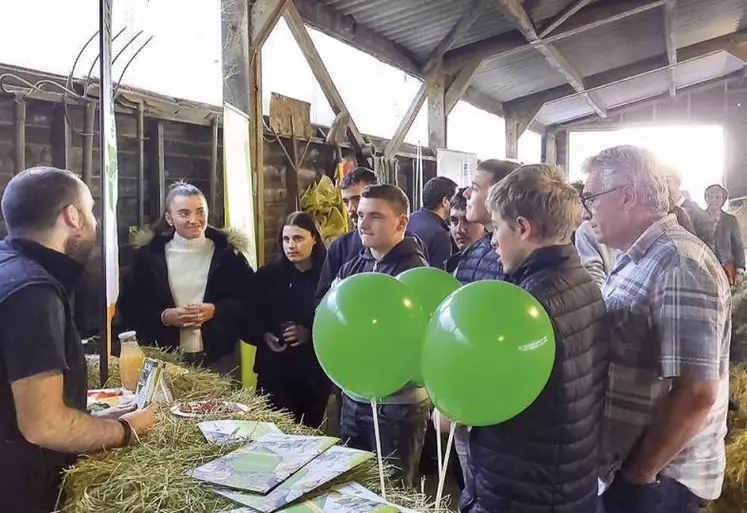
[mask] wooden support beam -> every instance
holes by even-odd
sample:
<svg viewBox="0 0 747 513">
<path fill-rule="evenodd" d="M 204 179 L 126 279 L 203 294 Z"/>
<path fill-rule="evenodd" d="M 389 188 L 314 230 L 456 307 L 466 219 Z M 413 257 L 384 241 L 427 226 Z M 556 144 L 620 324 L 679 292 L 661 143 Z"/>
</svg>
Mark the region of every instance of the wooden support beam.
<svg viewBox="0 0 747 513">
<path fill-rule="evenodd" d="M 15 173 L 19 173 L 26 169 L 26 159 L 25 155 L 26 151 L 26 100 L 20 95 L 15 95 L 14 120 L 14 129 L 15 127 L 14 137 L 15 159 L 14 158 Z"/>
<path fill-rule="evenodd" d="M 247 64 L 251 57 L 249 49 L 250 12 L 247 0 L 221 0 L 221 32 L 223 44 L 222 52 L 223 94 L 223 100 L 245 113 L 250 110 L 248 93 L 250 78 Z"/>
<path fill-rule="evenodd" d="M 565 8 L 553 18 L 545 24 L 539 33 L 539 38 L 544 38 L 547 36 L 560 26 L 578 11 L 593 1 L 591 0 L 576 0 Z"/>
<path fill-rule="evenodd" d="M 85 103 L 84 120 L 83 147 L 83 159 L 82 180 L 87 186 L 92 187 L 93 165 L 93 146 L 95 133 L 96 119 L 96 104 L 92 102 Z"/>
<path fill-rule="evenodd" d="M 432 88 L 440 73 L 440 68 L 435 68 L 421 85 L 399 125 L 384 151 L 384 156 L 388 159 L 393 158 L 404 140 L 427 97 L 428 91 Z"/>
<path fill-rule="evenodd" d="M 165 180 L 166 182 L 165 163 L 164 132 L 163 121 L 158 120 L 155 127 L 155 133 L 152 139 L 154 152 L 153 153 L 155 168 L 155 173 L 153 173 L 154 185 L 155 186 L 153 192 L 154 204 L 157 210 L 154 218 L 158 220 L 165 210 L 166 191 Z"/>
<path fill-rule="evenodd" d="M 292 0 L 286 4 L 283 16 L 289 28 L 300 48 L 315 77 L 323 91 L 335 115 L 341 112 L 350 112 L 335 85 L 314 44 L 302 19 Z M 351 117 L 348 127 L 348 137 L 358 152 L 367 143 L 354 121 Z"/>
<path fill-rule="evenodd" d="M 544 150 L 544 162 L 551 165 L 557 165 L 557 150 L 556 137 L 554 132 L 547 131 L 543 136 L 542 142 Z"/>
<path fill-rule="evenodd" d="M 421 69 L 422 75 L 427 75 L 435 66 L 439 64 L 443 56 L 456 41 L 477 19 L 481 14 L 481 10 L 482 4 L 487 0 L 474 0 L 467 7 L 465 12 L 444 38 L 439 43 L 435 49 L 430 54 L 426 62 Z"/>
<path fill-rule="evenodd" d="M 63 105 L 56 105 L 54 111 L 51 132 L 52 154 L 52 160 L 53 166 L 62 169 L 70 169 L 72 164 L 70 159 L 71 143 L 71 131 L 65 115 L 65 110 Z"/>
<path fill-rule="evenodd" d="M 251 9 L 250 40 L 253 53 L 260 50 L 281 17 L 286 5 L 289 0 L 254 0 Z"/>
<path fill-rule="evenodd" d="M 664 33 L 668 62 L 668 78 L 669 82 L 668 87 L 668 92 L 670 97 L 675 97 L 677 89 L 676 73 L 677 57 L 677 49 L 674 37 L 674 32 L 673 23 L 676 0 L 666 0 L 664 7 Z"/>
<path fill-rule="evenodd" d="M 145 126 L 144 105 L 142 102 L 138 104 L 136 128 L 137 133 L 138 147 L 137 189 L 137 222 L 138 226 L 142 227 L 146 225 L 145 208 L 145 197 L 146 193 L 145 180 L 145 168 L 146 164 L 145 151 Z"/>
<path fill-rule="evenodd" d="M 599 89 L 612 86 L 669 68 L 667 54 L 663 54 L 591 76 L 585 78 L 586 92 L 591 93 Z M 679 65 L 711 56 L 726 51 L 735 45 L 747 45 L 747 32 L 737 32 L 678 49 L 676 58 Z M 570 86 L 560 86 L 516 99 L 506 104 L 543 101 L 548 102 L 564 99 L 578 94 Z"/>
<path fill-rule="evenodd" d="M 495 0 L 505 17 L 513 23 L 517 29 L 534 48 L 541 53 L 550 66 L 560 73 L 566 80 L 586 101 L 593 110 L 602 118 L 606 117 L 606 112 L 601 102 L 586 91 L 582 77 L 557 49 L 554 45 L 546 43 L 539 37 L 532 21 L 519 0 Z"/>
<path fill-rule="evenodd" d="M 211 138 L 211 158 L 209 184 L 209 218 L 210 222 L 216 225 L 219 217 L 218 198 L 219 148 L 219 118 L 215 116 L 212 123 Z"/>
<path fill-rule="evenodd" d="M 747 42 L 734 42 L 727 45 L 726 50 L 728 53 L 740 60 L 747 65 Z"/>
<path fill-rule="evenodd" d="M 400 69 L 417 78 L 423 79 L 428 74 L 423 72 L 423 63 L 414 54 L 404 47 L 373 31 L 350 16 L 346 16 L 338 12 L 321 0 L 293 0 L 294 5 L 306 24 L 322 32 L 370 55 L 381 61 Z M 502 111 L 499 102 L 468 86 L 463 99 L 476 107 L 497 115 L 502 116 Z M 464 63 L 450 69 L 449 74 L 457 73 Z"/>
<path fill-rule="evenodd" d="M 473 77 L 483 62 L 480 58 L 470 60 L 463 66 L 449 86 L 445 96 L 445 105 L 446 115 L 450 114 L 459 101 L 463 98 Z"/>
<path fill-rule="evenodd" d="M 433 87 L 428 92 L 428 109 L 427 113 L 428 121 L 428 146 L 432 148 L 447 148 L 447 118 L 445 110 L 445 75 L 439 72 L 433 83 Z"/>
<path fill-rule="evenodd" d="M 261 52 L 257 52 L 251 62 L 249 69 L 250 78 L 249 101 L 251 108 L 249 115 L 250 121 L 250 163 L 253 180 L 255 204 L 256 248 L 258 266 L 266 262 L 265 233 L 266 227 L 265 206 L 264 137 L 264 120 L 262 106 L 262 57 Z"/>
<path fill-rule="evenodd" d="M 613 2 L 597 2 L 586 7 L 565 23 L 565 30 L 541 39 L 543 44 L 550 44 L 581 33 L 643 13 L 663 5 L 665 0 L 617 0 Z M 460 47 L 448 52 L 444 56 L 444 70 L 448 73 L 456 72 L 470 59 L 478 57 L 482 59 L 504 57 L 532 50 L 538 43 L 528 43 L 519 31 L 513 31 Z"/>
</svg>

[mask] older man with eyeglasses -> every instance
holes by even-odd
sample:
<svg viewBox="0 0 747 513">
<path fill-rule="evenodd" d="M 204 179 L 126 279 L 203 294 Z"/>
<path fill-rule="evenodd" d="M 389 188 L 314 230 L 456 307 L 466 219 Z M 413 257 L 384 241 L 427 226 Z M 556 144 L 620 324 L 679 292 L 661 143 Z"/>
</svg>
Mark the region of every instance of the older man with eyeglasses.
<svg viewBox="0 0 747 513">
<path fill-rule="evenodd" d="M 601 475 L 609 487 L 602 497 L 606 513 L 693 513 L 720 495 L 725 468 L 724 437 L 726 433 L 731 300 L 729 286 L 716 258 L 704 243 L 681 227 L 669 212 L 667 185 L 660 165 L 649 151 L 630 146 L 617 146 L 603 151 L 585 163 L 588 176 L 582 202 L 591 214 L 590 225 L 598 241 L 620 252 L 602 290 L 611 324 L 609 388 L 605 408 L 606 420 Z"/>
</svg>

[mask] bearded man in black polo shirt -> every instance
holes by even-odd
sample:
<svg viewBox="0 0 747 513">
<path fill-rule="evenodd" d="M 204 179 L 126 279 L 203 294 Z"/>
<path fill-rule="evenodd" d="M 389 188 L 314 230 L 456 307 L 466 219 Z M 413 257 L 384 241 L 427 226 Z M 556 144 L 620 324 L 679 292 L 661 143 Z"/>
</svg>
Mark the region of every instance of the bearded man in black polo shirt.
<svg viewBox="0 0 747 513">
<path fill-rule="evenodd" d="M 51 168 L 33 168 L 18 174 L 8 184 L 2 198 L 2 211 L 9 236 L 0 243 L 0 509 L 5 513 L 38 513 L 53 511 L 58 500 L 62 469 L 75 461 L 77 455 L 127 445 L 135 433 L 141 433 L 153 426 L 154 407 L 127 414 L 117 420 L 98 418 L 86 414 L 87 370 L 81 341 L 74 322 L 70 296 L 83 267 L 95 246 L 96 221 L 92 211 L 94 202 L 88 187 L 72 172 Z"/>
</svg>

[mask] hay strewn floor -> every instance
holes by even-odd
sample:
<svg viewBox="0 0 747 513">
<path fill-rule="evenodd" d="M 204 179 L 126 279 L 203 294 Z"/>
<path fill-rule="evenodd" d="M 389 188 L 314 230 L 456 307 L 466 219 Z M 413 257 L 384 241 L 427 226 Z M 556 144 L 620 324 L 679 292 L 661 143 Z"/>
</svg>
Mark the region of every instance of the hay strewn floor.
<svg viewBox="0 0 747 513">
<path fill-rule="evenodd" d="M 165 408 L 158 412 L 156 429 L 141 440 L 139 445 L 84 458 L 66 472 L 64 487 L 67 497 L 62 513 L 156 513 L 218 512 L 236 507 L 233 503 L 212 493 L 210 487 L 185 475 L 186 471 L 231 451 L 236 447 L 221 447 L 208 444 L 197 427 L 197 421 L 175 417 Z M 217 397 L 240 402 L 250 406 L 251 413 L 242 419 L 273 422 L 284 432 L 290 434 L 314 434 L 309 429 L 295 424 L 290 416 L 268 408 L 264 400 L 249 391 L 238 389 L 230 381 L 210 372 L 195 370 L 182 375 L 167 368 L 167 378 L 174 397 L 179 399 Z M 424 495 L 410 491 L 398 490 L 388 487 L 388 499 L 402 506 L 424 511 L 439 511 L 434 504 L 427 504 Z M 377 466 L 374 460 L 359 467 L 343 477 L 341 481 L 355 480 L 376 492 L 380 492 Z M 118 386 L 118 373 L 117 360 L 113 359 L 110 365 L 111 377 L 108 386 Z M 99 386 L 97 365 L 91 365 L 89 372 L 89 386 L 93 388 Z M 180 362 L 174 355 L 151 350 L 148 354 L 167 361 Z"/>
</svg>

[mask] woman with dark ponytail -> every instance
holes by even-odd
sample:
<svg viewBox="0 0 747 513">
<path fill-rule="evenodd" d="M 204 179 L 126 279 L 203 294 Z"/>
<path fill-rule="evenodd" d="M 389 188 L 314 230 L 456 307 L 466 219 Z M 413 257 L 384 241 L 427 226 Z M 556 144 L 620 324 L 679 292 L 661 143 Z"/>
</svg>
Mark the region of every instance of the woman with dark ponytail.
<svg viewBox="0 0 747 513">
<path fill-rule="evenodd" d="M 251 292 L 254 273 L 243 254 L 248 248 L 248 241 L 234 232 L 218 230 L 208 225 L 208 205 L 204 195 L 196 186 L 178 181 L 170 187 L 166 200 L 166 211 L 152 229 L 141 234 L 130 275 L 123 288 L 118 307 L 123 328 L 136 331 L 140 341 L 162 347 L 179 349 L 187 361 L 196 364 L 205 364 L 219 372 L 228 373 L 238 367 L 237 343 L 245 333 L 246 319 L 251 312 Z"/>
<path fill-rule="evenodd" d="M 256 288 L 263 294 L 259 308 L 261 321 L 260 326 L 262 335 L 258 344 L 254 370 L 258 375 L 258 389 L 267 396 L 272 406 L 288 410 L 294 414 L 295 420 L 313 428 L 320 428 L 331 389 L 330 382 L 321 368 L 314 351 L 311 331 L 315 308 L 315 293 L 326 254 L 326 250 L 317 224 L 310 214 L 303 212 L 295 212 L 288 217 L 279 236 L 280 255 L 277 260 L 264 266 L 257 271 Z"/>
</svg>

